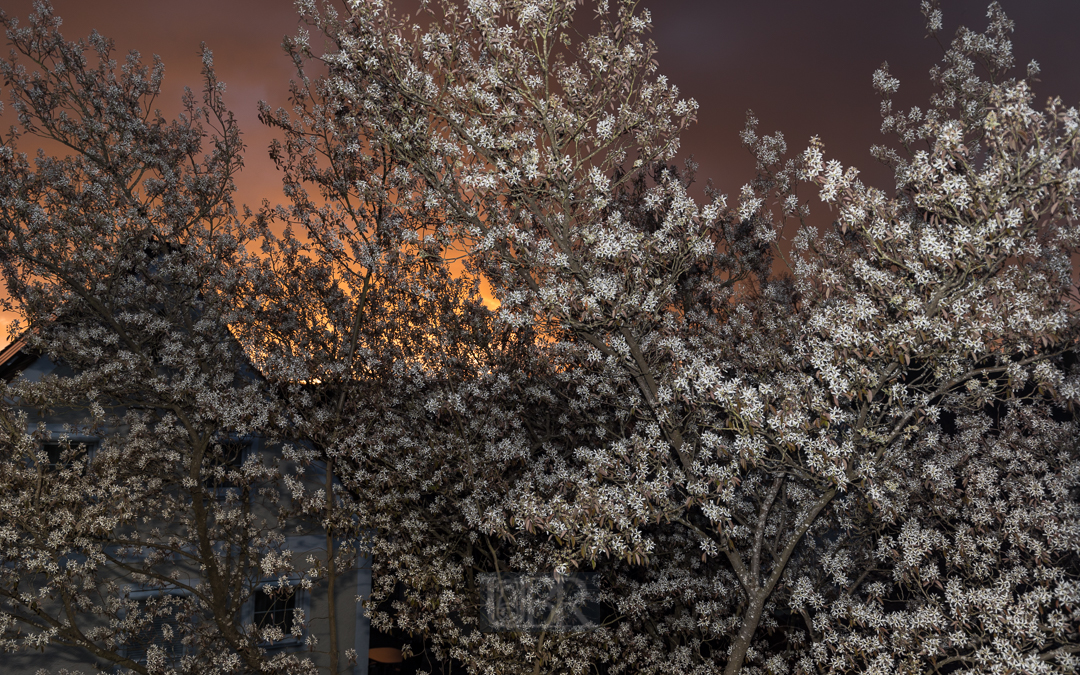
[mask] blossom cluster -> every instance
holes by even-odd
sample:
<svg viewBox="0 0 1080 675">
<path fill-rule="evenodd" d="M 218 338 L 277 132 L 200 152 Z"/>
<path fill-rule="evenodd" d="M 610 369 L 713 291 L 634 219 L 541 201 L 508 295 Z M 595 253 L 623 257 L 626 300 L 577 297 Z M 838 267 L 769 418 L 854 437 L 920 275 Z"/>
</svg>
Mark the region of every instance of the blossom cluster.
<svg viewBox="0 0 1080 675">
<path fill-rule="evenodd" d="M 94 541 L 85 560 L 36 552 L 47 529 L 46 548 L 110 535 L 164 512 L 185 526 L 183 538 L 166 529 L 137 546 L 183 556 L 212 571 L 228 541 L 249 556 L 234 575 L 302 573 L 279 530 L 289 516 L 314 520 L 328 535 L 326 557 L 302 571 L 308 584 L 335 579 L 334 535 L 349 535 L 370 559 L 374 584 L 363 601 L 374 628 L 399 638 L 403 653 L 474 673 L 1073 672 L 1080 638 L 1077 407 L 1080 402 L 1076 260 L 1080 193 L 1080 129 L 1076 111 L 1055 99 L 1037 109 L 1030 78 L 1013 77 L 1009 21 L 995 3 L 983 34 L 962 28 L 931 75 L 937 90 L 925 111 L 893 112 L 899 83 L 884 67 L 872 77 L 891 144 L 873 152 L 895 169 L 895 187 L 876 189 L 828 155 L 819 140 L 791 158 L 783 135 L 762 136 L 751 113 L 741 139 L 757 160 L 757 173 L 733 201 L 709 188 L 704 205 L 691 196 L 696 166 L 672 163 L 697 107 L 657 70 L 649 13 L 633 0 L 597 0 L 590 35 L 574 28 L 578 0 L 430 1 L 410 18 L 380 0 L 355 0 L 348 11 L 305 0 L 300 13 L 328 46 L 317 54 L 306 32 L 284 43 L 298 70 L 288 110 L 261 109 L 261 120 L 280 135 L 270 152 L 282 173 L 288 204 L 240 214 L 229 199 L 240 143 L 208 64 L 204 103 L 173 124 L 148 124 L 124 105 L 151 97 L 161 76 L 130 66 L 114 88 L 108 56 L 75 92 L 9 65 L 22 127 L 72 139 L 80 156 L 48 159 L 36 169 L 7 142 L 0 185 L 1 266 L 37 347 L 73 366 L 73 375 L 14 392 L 26 400 L 87 404 L 91 417 L 125 428 L 100 454 L 116 472 L 90 485 L 76 470 L 40 471 L 26 418 L 6 417 L 13 518 L 2 522 L 3 553 L 64 592 L 84 582 L 107 549 Z M 224 650 L 239 668 L 305 672 L 322 667 L 294 655 L 269 658 L 226 610 L 239 597 L 209 574 L 180 608 L 162 602 L 146 611 L 211 617 L 186 639 L 198 648 L 182 668 L 211 673 L 199 655 Z M 531 579 L 543 590 L 587 574 L 588 588 L 563 604 L 526 598 L 542 617 L 526 629 L 492 620 L 490 590 Z M 247 465 L 234 476 L 205 458 L 223 433 L 262 433 L 285 443 L 277 466 Z M 272 523 L 228 499 L 200 513 L 207 475 L 246 486 L 280 510 Z M 97 605 L 71 590 L 87 612 L 116 620 L 79 644 L 112 645 L 140 614 Z M 49 114 L 64 96 L 102 101 L 101 122 Z M 58 640 L 70 626 L 59 619 L 11 648 Z M 807 223 L 811 200 L 801 187 L 837 216 L 822 232 Z M 55 513 L 37 508 L 41 475 L 57 484 Z M 588 630 L 561 630 L 584 603 L 593 609 Z M 941 31 L 941 11 L 930 1 L 923 5 L 931 34 Z M 135 573 L 153 580 L 167 560 L 151 557 Z M 81 64 L 81 50 L 51 38 L 70 63 Z M 5 638 L 24 615 L 7 614 Z M 23 591 L 10 601 L 40 607 Z"/>
</svg>

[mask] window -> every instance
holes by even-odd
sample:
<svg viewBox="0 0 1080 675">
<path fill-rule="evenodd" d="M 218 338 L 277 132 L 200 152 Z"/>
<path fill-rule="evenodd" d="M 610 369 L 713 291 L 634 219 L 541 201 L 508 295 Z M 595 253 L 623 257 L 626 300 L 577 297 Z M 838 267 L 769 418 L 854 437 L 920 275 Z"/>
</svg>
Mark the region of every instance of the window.
<svg viewBox="0 0 1080 675">
<path fill-rule="evenodd" d="M 256 588 L 253 593 L 249 611 L 251 620 L 259 634 L 260 644 L 270 648 L 282 648 L 299 645 L 302 639 L 292 633 L 294 623 L 298 618 L 303 625 L 306 610 L 307 595 L 297 584 L 299 579 L 287 580 L 284 589 L 280 586 L 278 581 L 268 582 Z M 277 639 L 266 640 L 264 631 L 275 628 L 281 632 Z"/>
<path fill-rule="evenodd" d="M 86 439 L 88 440 L 52 441 L 47 441 L 42 445 L 47 458 L 47 468 L 57 470 L 69 467 L 75 462 L 81 461 L 87 464 L 98 449 L 98 440 Z"/>
<path fill-rule="evenodd" d="M 294 587 L 289 586 L 284 589 L 278 589 L 274 588 L 267 592 L 268 587 L 260 588 L 255 594 L 253 614 L 254 624 L 261 634 L 266 628 L 278 627 L 285 636 L 289 637 L 294 623 L 297 597 Z"/>
<path fill-rule="evenodd" d="M 183 610 L 183 596 L 180 592 L 156 591 L 135 591 L 128 596 L 135 601 L 135 615 L 126 616 L 124 620 L 131 618 L 137 626 L 124 639 L 122 654 L 137 663 L 145 663 L 150 650 L 155 644 L 162 649 L 170 665 L 178 663 L 184 652 L 182 641 L 181 622 L 177 615 Z"/>
</svg>

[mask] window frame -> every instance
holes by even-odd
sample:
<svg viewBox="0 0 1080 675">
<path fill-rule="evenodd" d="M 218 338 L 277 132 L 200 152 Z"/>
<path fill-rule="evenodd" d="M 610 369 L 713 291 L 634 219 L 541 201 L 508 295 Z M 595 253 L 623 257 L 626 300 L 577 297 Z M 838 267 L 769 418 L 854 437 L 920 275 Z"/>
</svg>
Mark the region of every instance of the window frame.
<svg viewBox="0 0 1080 675">
<path fill-rule="evenodd" d="M 101 439 L 95 436 L 76 434 L 51 434 L 49 438 L 41 441 L 39 446 L 46 458 L 45 469 L 51 471 L 58 472 L 71 467 L 71 462 L 61 462 L 60 457 L 65 445 L 69 448 L 77 448 L 83 445 L 85 456 L 85 467 L 84 472 L 89 472 L 94 458 L 100 449 Z M 55 459 L 51 451 L 54 447 L 56 450 Z"/>
<path fill-rule="evenodd" d="M 298 637 L 291 633 L 291 621 L 283 631 L 285 636 L 282 640 L 274 641 L 266 641 L 259 638 L 257 645 L 269 651 L 302 647 L 309 634 L 310 612 L 310 595 L 301 584 L 301 576 L 297 574 L 290 574 L 285 579 L 285 584 L 291 588 L 295 599 L 293 609 L 301 611 L 305 619 L 302 634 Z M 268 587 L 277 587 L 280 582 L 280 578 L 264 578 L 254 585 L 248 600 L 244 604 L 242 615 L 242 624 L 255 632 L 255 615 L 257 594 L 267 595 L 264 589 Z"/>
</svg>

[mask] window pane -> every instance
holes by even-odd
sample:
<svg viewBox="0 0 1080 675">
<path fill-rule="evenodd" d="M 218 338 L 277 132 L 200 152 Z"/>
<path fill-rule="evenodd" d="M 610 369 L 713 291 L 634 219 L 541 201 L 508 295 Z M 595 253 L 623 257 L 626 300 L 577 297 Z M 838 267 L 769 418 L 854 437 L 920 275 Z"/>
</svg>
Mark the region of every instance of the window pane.
<svg viewBox="0 0 1080 675">
<path fill-rule="evenodd" d="M 61 458 L 61 454 L 63 450 L 63 446 L 59 443 L 51 442 L 47 442 L 43 445 L 48 459 L 48 463 L 50 467 L 56 467 L 60 465 Z"/>
<path fill-rule="evenodd" d="M 64 443 L 50 441 L 44 443 L 44 449 L 47 459 L 49 468 L 57 469 L 70 465 L 71 462 L 80 460 L 85 461 L 96 451 L 98 445 L 97 441 L 83 441 Z M 61 461 L 66 454 L 68 461 Z M 70 446 L 71 452 L 67 452 Z"/>
<path fill-rule="evenodd" d="M 272 596 L 263 589 L 256 591 L 254 602 L 254 623 L 260 632 L 267 628 L 278 627 L 287 637 L 292 627 L 296 602 L 296 595 L 292 588 L 283 590 L 274 589 Z"/>
</svg>

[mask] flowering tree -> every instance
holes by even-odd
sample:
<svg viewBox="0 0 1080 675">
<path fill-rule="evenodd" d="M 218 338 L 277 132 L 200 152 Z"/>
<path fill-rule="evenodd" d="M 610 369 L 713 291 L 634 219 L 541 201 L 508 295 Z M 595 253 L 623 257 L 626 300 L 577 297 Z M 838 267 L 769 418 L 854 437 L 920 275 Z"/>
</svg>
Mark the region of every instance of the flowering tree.
<svg viewBox="0 0 1080 675">
<path fill-rule="evenodd" d="M 236 613 L 258 575 L 296 572 L 278 529 L 289 511 L 263 522 L 244 499 L 209 500 L 213 477 L 318 518 L 327 533 L 326 558 L 315 568 L 332 582 L 348 552 L 335 550 L 334 535 L 363 532 L 374 561 L 373 624 L 421 636 L 437 661 L 459 660 L 472 672 L 1073 672 L 1080 619 L 1077 429 L 1069 419 L 1080 392 L 1075 364 L 1080 124 L 1058 100 L 1033 110 L 1030 80 L 1011 77 L 1010 24 L 995 4 L 985 34 L 961 29 L 932 76 L 938 89 L 927 110 L 893 111 L 897 83 L 884 68 L 873 76 L 895 146 L 874 149 L 897 172 L 894 192 L 873 189 L 825 155 L 820 142 L 788 160 L 782 135 L 759 137 L 752 117 L 742 138 L 758 160 L 758 174 L 731 207 L 715 190 L 701 206 L 688 193 L 694 169 L 670 166 L 696 107 L 656 70 L 648 13 L 631 0 L 595 3 L 594 33 L 575 33 L 575 0 L 430 2 L 415 21 L 376 1 L 357 0 L 348 15 L 305 1 L 301 12 L 329 41 L 324 77 L 311 77 L 306 33 L 285 43 L 298 68 L 291 111 L 261 111 L 283 139 L 272 147 L 291 203 L 239 221 L 229 198 L 242 147 L 207 58 L 205 99 L 172 124 L 149 114 L 161 69 L 141 69 L 135 56 L 118 75 L 102 38 L 91 38 L 102 65 L 87 67 L 83 47 L 63 42 L 48 10 L 8 37 L 41 71 L 4 64 L 22 130 L 65 143 L 75 155 L 31 162 L 15 150 L 17 131 L 0 148 L 0 264 L 33 346 L 71 366 L 75 375 L 8 391 L 26 404 L 86 406 L 86 423 L 113 430 L 88 467 L 76 443 L 51 467 L 23 418 L 4 416 L 4 637 L 11 648 L 62 640 L 137 670 L 117 645 L 157 616 L 203 617 L 183 626 L 193 650 L 180 664 L 192 672 L 220 667 L 306 671 L 314 665 L 289 656 L 269 660 Z M 228 473 L 211 458 L 229 437 L 259 431 L 287 439 L 289 470 L 252 463 Z M 206 569 L 178 598 L 139 605 L 112 591 L 104 562 L 161 589 L 185 583 L 184 565 Z M 824 233 L 805 224 L 811 201 L 798 188 L 811 188 L 838 216 Z M 136 523 L 165 513 L 181 525 L 123 541 Z M 329 469 L 317 487 L 302 477 L 313 460 Z M 932 35 L 942 27 L 937 5 L 924 4 Z M 478 290 L 483 279 L 500 306 L 489 310 Z M 522 611 L 502 622 L 507 597 Z M 263 256 L 247 256 L 244 245 L 259 240 Z M 48 603 L 25 592 L 37 583 Z"/>
<path fill-rule="evenodd" d="M 306 505 L 288 498 L 289 467 L 251 452 L 245 461 L 238 442 L 270 431 L 276 403 L 227 327 L 235 319 L 230 298 L 240 279 L 253 231 L 239 221 L 231 197 L 243 147 L 236 124 L 222 101 L 223 86 L 215 78 L 210 51 L 203 49 L 204 83 L 201 100 L 188 90 L 180 118 L 168 122 L 152 108 L 162 82 L 162 63 L 145 66 L 133 52 L 121 67 L 112 59 L 110 41 L 94 33 L 87 42 L 65 42 L 50 7 L 41 5 L 25 26 L 1 14 L 13 52 L 0 66 L 18 123 L 0 144 L 0 261 L 8 291 L 4 306 L 26 318 L 11 333 L 59 366 L 54 376 L 17 382 L 4 389 L 5 412 L 0 461 L 0 622 L 5 650 L 22 651 L 56 645 L 81 649 L 88 658 L 141 672 L 314 672 L 313 660 L 292 654 L 268 654 L 264 646 L 291 631 L 303 636 L 306 619 L 298 609 L 291 626 L 255 625 L 243 610 L 267 577 L 281 579 L 279 594 L 291 576 L 309 589 L 320 570 L 295 559 L 285 545 L 286 524 L 295 525 Z M 26 135 L 69 154 L 28 156 L 17 148 Z M 70 422 L 62 435 L 50 438 L 40 408 Z M 101 439 L 94 454 L 68 435 L 89 434 Z M 41 447 L 49 440 L 60 445 L 55 457 Z"/>
<path fill-rule="evenodd" d="M 526 429 L 532 420 L 550 421 L 554 402 L 522 385 L 534 374 L 550 370 L 531 330 L 508 331 L 498 325 L 479 293 L 475 276 L 455 274 L 453 236 L 440 212 L 432 207 L 420 181 L 379 144 L 375 128 L 334 95 L 335 80 L 307 75 L 311 51 L 303 34 L 285 43 L 299 68 L 289 111 L 263 108 L 262 120 L 283 134 L 270 152 L 281 170 L 290 204 L 262 212 L 264 257 L 248 267 L 237 334 L 283 402 L 281 433 L 294 441 L 292 450 L 302 462 L 326 457 L 337 469 L 342 485 L 327 485 L 319 500 L 335 493 L 336 526 L 363 530 L 376 581 L 368 602 L 376 628 L 427 635 L 434 658 L 445 663 L 451 658 L 490 668 L 520 659 L 513 639 L 484 629 L 492 579 L 508 580 L 505 572 L 515 555 L 528 555 L 531 561 L 514 569 L 547 569 L 557 548 L 536 537 L 509 543 L 479 527 L 483 516 L 531 465 L 533 453 Z M 495 428 L 517 435 L 516 445 L 487 443 Z M 329 32 L 341 26 L 334 13 L 317 18 Z M 285 224 L 282 235 L 274 234 L 273 224 Z"/>
<path fill-rule="evenodd" d="M 796 237 L 794 263 L 801 294 L 819 307 L 809 318 L 816 334 L 807 346 L 829 394 L 839 399 L 846 388 L 876 386 L 866 413 L 843 420 L 857 428 L 910 435 L 908 443 L 878 446 L 857 459 L 861 507 L 840 521 L 864 542 L 862 549 L 837 543 L 823 558 L 833 589 L 828 606 L 810 591 L 809 574 L 794 581 L 793 607 L 816 601 L 814 659 L 819 667 L 862 669 L 1067 672 L 1076 668 L 1077 634 L 1077 434 L 1069 418 L 1077 398 L 1075 253 L 1080 179 L 1077 111 L 1052 98 L 1041 112 L 1034 109 L 1030 83 L 1039 67 L 1029 64 L 1026 79 L 1012 78 L 1011 21 L 992 3 L 985 34 L 961 28 L 931 75 L 938 90 L 926 111 L 895 112 L 891 99 L 899 84 L 884 67 L 874 75 L 875 88 L 884 95 L 883 130 L 894 133 L 904 153 L 879 146 L 874 153 L 896 169 L 897 194 L 890 199 L 832 161 L 824 165 L 816 143 L 802 155 L 803 165 L 775 171 L 780 192 L 791 177 L 818 183 L 822 200 L 839 208 L 834 232 L 820 239 L 804 228 Z M 922 3 L 931 36 L 941 29 L 941 13 L 934 3 Z"/>
<path fill-rule="evenodd" d="M 466 243 L 468 269 L 488 280 L 500 304 L 494 326 L 537 333 L 536 349 L 552 367 L 526 373 L 529 395 L 559 403 L 528 409 L 554 418 L 486 429 L 471 456 L 521 457 L 525 468 L 473 522 L 477 535 L 550 546 L 543 558 L 513 557 L 521 569 L 561 575 L 595 567 L 614 611 L 610 627 L 582 636 L 521 636 L 510 648 L 523 669 L 582 671 L 589 661 L 651 672 L 940 667 L 1032 664 L 1067 671 L 1076 637 L 1075 447 L 1049 444 L 1074 432 L 1050 421 L 1051 408 L 1075 402 L 1077 379 L 1065 361 L 1077 338 L 1072 260 L 1077 242 L 1077 113 L 1052 100 L 1044 113 L 1033 110 L 1028 80 L 1011 78 L 1010 25 L 995 4 L 987 33 L 960 32 L 933 76 L 939 89 L 927 112 L 893 113 L 889 97 L 897 85 L 883 68 L 874 79 L 885 100 L 885 130 L 899 132 L 900 147 L 875 151 L 896 168 L 898 187 L 892 195 L 860 183 L 856 172 L 825 161 L 820 143 L 787 161 L 782 136 L 758 138 L 752 121 L 743 138 L 759 159 L 759 174 L 730 209 L 719 195 L 701 207 L 688 196 L 686 177 L 665 166 L 696 107 L 655 71 L 647 12 L 631 1 L 596 4 L 596 33 L 578 37 L 571 29 L 578 2 L 430 3 L 421 23 L 395 16 L 385 3 L 354 2 L 350 21 L 321 21 L 337 49 L 325 58 L 341 118 L 372 130 L 372 146 L 394 158 L 417 199 L 442 213 L 448 239 Z M 823 234 L 802 224 L 787 251 L 784 225 L 804 219 L 810 205 L 796 190 L 807 183 L 839 211 L 835 226 Z M 946 544 L 965 536 L 1011 560 L 1011 573 L 946 554 Z M 473 421 L 498 402 L 479 381 L 472 402 L 455 396 L 445 403 Z M 978 492 L 1002 470 L 1039 506 Z M 1027 632 L 1009 632 L 1011 607 L 1022 608 Z M 988 424 L 979 411 L 1008 402 L 1008 413 Z M 770 274 L 773 253 L 786 259 L 791 276 Z M 932 31 L 940 27 L 940 12 L 926 5 Z M 971 623 L 990 604 L 1002 613 Z M 1061 519 L 1020 526 L 1054 512 Z"/>
</svg>

